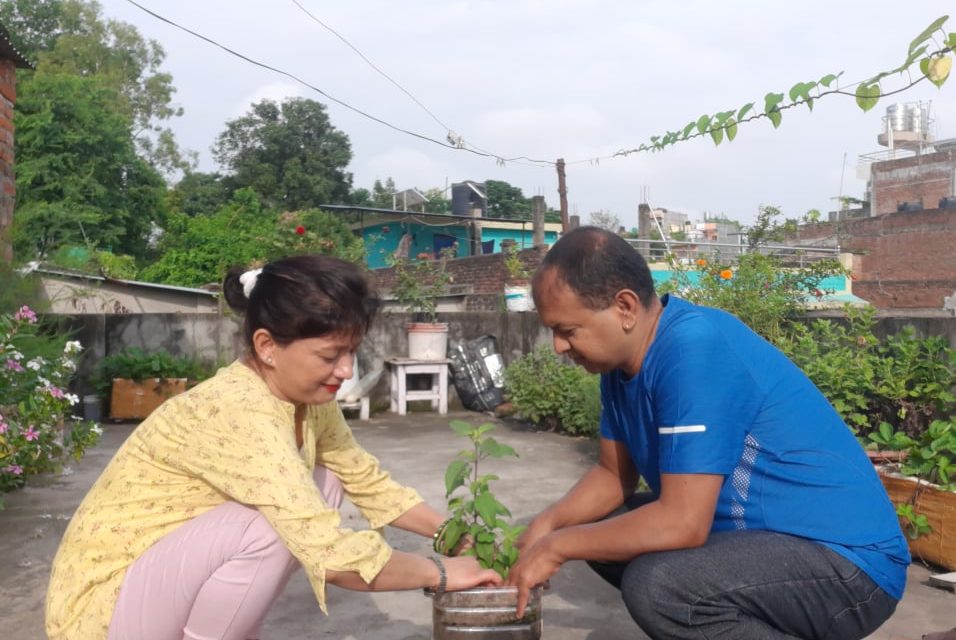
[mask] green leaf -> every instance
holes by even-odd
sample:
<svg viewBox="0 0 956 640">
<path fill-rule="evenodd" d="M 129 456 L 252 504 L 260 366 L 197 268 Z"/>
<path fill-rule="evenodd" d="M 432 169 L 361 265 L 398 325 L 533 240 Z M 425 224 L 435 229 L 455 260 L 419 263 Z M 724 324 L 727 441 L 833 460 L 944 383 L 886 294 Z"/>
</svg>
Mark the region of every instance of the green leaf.
<svg viewBox="0 0 956 640">
<path fill-rule="evenodd" d="M 865 112 L 871 109 L 877 104 L 881 91 L 879 85 L 868 85 L 861 83 L 856 90 L 856 101 L 859 107 Z"/>
<path fill-rule="evenodd" d="M 719 128 L 711 129 L 710 133 L 716 147 L 722 142 L 723 138 L 723 130 Z"/>
<path fill-rule="evenodd" d="M 908 51 L 911 52 L 932 36 L 933 32 L 940 28 L 948 19 L 948 15 L 944 15 L 933 22 L 911 42 Z"/>
<path fill-rule="evenodd" d="M 711 115 L 702 115 L 698 120 L 696 124 L 699 133 L 703 134 L 707 132 L 709 126 L 711 121 Z"/>
<path fill-rule="evenodd" d="M 771 92 L 765 95 L 765 106 L 764 113 L 769 115 L 770 112 L 777 110 L 777 106 L 784 100 L 784 93 L 779 93 Z"/>
<path fill-rule="evenodd" d="M 496 522 L 497 502 L 492 494 L 488 493 L 483 493 L 475 498 L 475 508 L 479 515 L 486 524 L 493 527 Z"/>
<path fill-rule="evenodd" d="M 773 124 L 774 128 L 778 128 L 782 120 L 782 114 L 779 110 L 775 110 L 766 114 Z"/>
<path fill-rule="evenodd" d="M 810 96 L 810 91 L 815 88 L 816 88 L 817 84 L 808 82 L 798 82 L 790 89 L 789 96 L 791 101 L 795 102 L 799 99 L 806 101 L 811 99 Z"/>
<path fill-rule="evenodd" d="M 682 135 L 682 139 L 686 139 L 690 134 L 697 126 L 697 121 L 693 121 L 688 123 L 683 130 Z"/>
<path fill-rule="evenodd" d="M 733 141 L 737 134 L 738 127 L 736 121 L 732 118 L 730 118 L 727 123 L 726 132 L 728 141 Z"/>
<path fill-rule="evenodd" d="M 496 458 L 508 456 L 518 457 L 518 455 L 513 448 L 507 445 L 501 444 L 491 437 L 489 437 L 480 443 L 480 450 L 484 455 Z"/>
<path fill-rule="evenodd" d="M 495 429 L 495 425 L 490 423 L 486 423 L 481 425 L 477 429 L 477 436 L 481 436 Z"/>
<path fill-rule="evenodd" d="M 472 432 L 474 428 L 468 423 L 462 420 L 455 419 L 450 422 L 450 426 L 458 435 L 466 437 L 470 437 Z"/>
<path fill-rule="evenodd" d="M 445 476 L 446 498 L 452 494 L 457 488 L 463 486 L 470 471 L 470 465 L 463 461 L 459 460 L 454 460 L 448 465 Z"/>
<path fill-rule="evenodd" d="M 754 103 L 751 102 L 746 104 L 742 107 L 740 109 L 737 113 L 737 121 L 743 120 L 746 114 L 752 110 Z"/>
<path fill-rule="evenodd" d="M 828 74 L 820 79 L 819 83 L 825 87 L 829 88 L 830 84 L 840 76 L 838 75 L 832 74 Z"/>
<path fill-rule="evenodd" d="M 956 33 L 949 33 L 947 39 L 945 43 L 946 47 L 952 49 L 956 49 Z"/>
</svg>

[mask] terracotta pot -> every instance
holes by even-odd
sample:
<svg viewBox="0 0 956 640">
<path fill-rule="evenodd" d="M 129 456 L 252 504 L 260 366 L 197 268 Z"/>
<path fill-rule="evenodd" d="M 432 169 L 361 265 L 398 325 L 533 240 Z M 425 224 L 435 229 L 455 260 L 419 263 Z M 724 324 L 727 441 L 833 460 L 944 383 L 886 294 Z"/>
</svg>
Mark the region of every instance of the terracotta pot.
<svg viewBox="0 0 956 640">
<path fill-rule="evenodd" d="M 940 566 L 952 571 L 956 571 L 956 492 L 943 490 L 929 483 L 879 469 L 879 475 L 890 499 L 894 506 L 902 503 L 913 504 L 916 514 L 925 515 L 933 531 L 914 539 L 908 538 L 910 552 L 915 557 Z M 901 526 L 906 532 L 906 523 L 901 522 Z"/>
<path fill-rule="evenodd" d="M 866 454 L 873 464 L 877 465 L 889 463 L 896 463 L 904 461 L 907 457 L 907 452 L 903 451 L 880 451 L 866 450 Z"/>
<path fill-rule="evenodd" d="M 187 379 L 182 378 L 149 379 L 138 382 L 128 379 L 117 378 L 113 380 L 110 402 L 110 418 L 119 420 L 136 419 L 143 419 L 168 398 L 185 391 Z"/>
</svg>

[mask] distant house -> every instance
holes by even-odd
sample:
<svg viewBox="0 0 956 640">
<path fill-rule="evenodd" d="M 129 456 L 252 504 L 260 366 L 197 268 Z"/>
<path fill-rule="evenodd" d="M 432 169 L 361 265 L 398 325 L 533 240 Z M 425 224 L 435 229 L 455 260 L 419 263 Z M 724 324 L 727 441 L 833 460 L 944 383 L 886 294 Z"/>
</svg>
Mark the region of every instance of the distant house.
<svg viewBox="0 0 956 640">
<path fill-rule="evenodd" d="M 8 262 L 12 260 L 12 248 L 8 236 L 12 223 L 15 198 L 14 165 L 14 136 L 13 113 L 16 97 L 16 68 L 32 68 L 32 64 L 11 44 L 7 30 L 0 23 L 0 259 Z"/>
<path fill-rule="evenodd" d="M 325 211 L 356 214 L 359 220 L 350 225 L 353 232 L 362 237 L 366 245 L 367 265 L 373 269 L 388 266 L 390 258 L 402 256 L 414 258 L 421 254 L 436 256 L 448 248 L 456 258 L 502 252 L 502 241 L 513 240 L 519 249 L 531 248 L 533 243 L 533 224 L 530 220 L 487 218 L 450 214 L 434 214 L 342 205 L 322 205 Z M 545 223 L 544 240 L 547 245 L 555 244 L 561 231 L 561 223 Z"/>
</svg>

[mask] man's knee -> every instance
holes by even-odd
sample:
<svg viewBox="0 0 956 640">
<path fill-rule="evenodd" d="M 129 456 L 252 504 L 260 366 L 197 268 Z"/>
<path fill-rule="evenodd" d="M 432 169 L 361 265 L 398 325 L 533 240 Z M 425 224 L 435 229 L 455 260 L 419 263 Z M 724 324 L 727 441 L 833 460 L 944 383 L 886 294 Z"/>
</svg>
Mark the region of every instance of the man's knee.
<svg viewBox="0 0 956 640">
<path fill-rule="evenodd" d="M 669 570 L 666 560 L 667 553 L 650 553 L 639 557 L 629 563 L 623 574 L 621 585 L 622 598 L 631 616 L 644 631 L 654 636 L 654 632 L 660 630 L 664 621 L 673 617 L 678 609 L 687 605 L 681 601 L 680 589 L 675 589 L 674 573 Z"/>
</svg>

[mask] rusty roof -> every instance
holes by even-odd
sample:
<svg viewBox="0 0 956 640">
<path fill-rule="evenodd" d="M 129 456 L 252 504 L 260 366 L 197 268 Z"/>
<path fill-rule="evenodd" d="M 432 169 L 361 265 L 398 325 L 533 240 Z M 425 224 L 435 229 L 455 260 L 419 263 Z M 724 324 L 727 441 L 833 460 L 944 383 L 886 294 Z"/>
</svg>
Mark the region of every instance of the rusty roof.
<svg viewBox="0 0 956 640">
<path fill-rule="evenodd" d="M 10 41 L 9 33 L 2 23 L 0 23 L 0 59 L 7 59 L 12 60 L 16 68 L 35 68 L 33 63 L 29 61 L 26 57 L 17 50 Z"/>
</svg>

